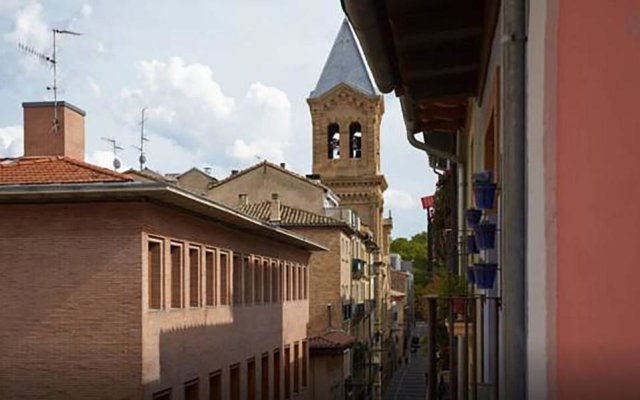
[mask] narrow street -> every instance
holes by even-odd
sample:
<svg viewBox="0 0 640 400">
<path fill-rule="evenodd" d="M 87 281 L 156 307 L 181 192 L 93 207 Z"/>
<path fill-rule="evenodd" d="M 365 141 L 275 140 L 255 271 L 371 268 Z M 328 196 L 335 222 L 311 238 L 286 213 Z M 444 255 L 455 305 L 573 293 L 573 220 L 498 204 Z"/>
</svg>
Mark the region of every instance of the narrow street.
<svg viewBox="0 0 640 400">
<path fill-rule="evenodd" d="M 425 376 L 427 365 L 427 359 L 422 348 L 419 348 L 416 353 L 410 353 L 409 364 L 403 366 L 397 370 L 393 378 L 385 392 L 383 398 L 385 400 L 426 399 L 426 385 Z M 413 336 L 421 337 L 426 335 L 426 325 L 419 321 L 413 330 Z"/>
</svg>

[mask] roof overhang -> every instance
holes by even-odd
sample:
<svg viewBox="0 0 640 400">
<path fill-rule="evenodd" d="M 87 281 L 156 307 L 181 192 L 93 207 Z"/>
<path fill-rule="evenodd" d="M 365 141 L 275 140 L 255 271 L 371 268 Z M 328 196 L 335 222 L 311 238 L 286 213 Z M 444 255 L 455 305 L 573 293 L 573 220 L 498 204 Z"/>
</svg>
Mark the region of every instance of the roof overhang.
<svg viewBox="0 0 640 400">
<path fill-rule="evenodd" d="M 311 251 L 327 251 L 325 247 L 306 239 L 287 230 L 279 228 L 247 216 L 223 205 L 173 186 L 157 182 L 126 182 L 122 183 L 87 184 L 15 185 L 6 185 L 0 186 L 0 204 L 33 203 L 92 202 L 119 201 L 152 201 L 190 212 L 203 217 L 209 218 L 240 230 L 249 231 L 261 236 Z"/>
<path fill-rule="evenodd" d="M 423 149 L 434 149 L 437 156 L 455 155 L 455 133 L 464 128 L 469 97 L 479 96 L 483 89 L 493 35 L 498 17 L 500 0 L 342 0 L 343 8 L 349 18 L 360 43 L 378 87 L 384 93 L 394 92 L 400 97 L 406 126 L 409 136 L 423 131 Z M 420 144 L 410 137 L 412 143 L 416 148 Z"/>
</svg>

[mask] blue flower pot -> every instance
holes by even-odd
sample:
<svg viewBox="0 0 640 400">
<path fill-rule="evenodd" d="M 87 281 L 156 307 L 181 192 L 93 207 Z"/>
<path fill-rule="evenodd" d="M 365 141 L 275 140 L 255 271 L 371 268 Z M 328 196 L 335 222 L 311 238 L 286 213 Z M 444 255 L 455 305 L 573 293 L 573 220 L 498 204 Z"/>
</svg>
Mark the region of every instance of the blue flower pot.
<svg viewBox="0 0 640 400">
<path fill-rule="evenodd" d="M 474 235 L 467 235 L 467 253 L 470 254 L 479 254 L 479 252 L 480 252 L 476 243 L 476 240 Z"/>
<path fill-rule="evenodd" d="M 467 222 L 470 227 L 475 228 L 478 224 L 479 223 L 482 216 L 482 211 L 478 209 L 473 208 L 471 209 L 467 209 L 465 213 Z"/>
<path fill-rule="evenodd" d="M 479 182 L 473 184 L 473 189 L 476 207 L 482 210 L 493 209 L 496 190 L 496 183 L 485 183 Z"/>
<path fill-rule="evenodd" d="M 476 263 L 473 268 L 474 270 L 475 284 L 481 289 L 489 289 L 493 288 L 497 271 L 497 263 Z"/>
<path fill-rule="evenodd" d="M 472 182 L 475 183 L 490 183 L 493 179 L 493 172 L 489 170 L 478 172 L 472 174 Z"/>
<path fill-rule="evenodd" d="M 477 226 L 474 230 L 475 241 L 478 249 L 482 250 L 495 248 L 496 224 L 490 223 L 482 223 Z"/>
<path fill-rule="evenodd" d="M 474 284 L 476 283 L 475 276 L 474 267 L 472 266 L 467 266 L 466 273 L 467 279 L 470 283 Z"/>
</svg>

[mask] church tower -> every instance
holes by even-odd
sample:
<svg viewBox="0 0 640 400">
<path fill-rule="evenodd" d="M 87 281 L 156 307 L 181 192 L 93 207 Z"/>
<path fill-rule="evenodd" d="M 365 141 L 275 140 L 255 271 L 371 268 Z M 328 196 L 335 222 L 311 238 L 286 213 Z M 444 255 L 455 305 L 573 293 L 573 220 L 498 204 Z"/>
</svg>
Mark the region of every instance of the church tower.
<svg viewBox="0 0 640 400">
<path fill-rule="evenodd" d="M 384 109 L 383 97 L 377 92 L 372 82 L 349 23 L 345 19 L 342 24 L 316 86 L 307 100 L 311 113 L 313 129 L 313 173 L 319 175 L 322 182 L 341 197 L 341 205 L 354 209 L 360 217 L 373 231 L 378 244 L 382 245 L 383 225 L 383 193 L 387 186 L 386 181 L 380 170 L 380 124 Z"/>
</svg>

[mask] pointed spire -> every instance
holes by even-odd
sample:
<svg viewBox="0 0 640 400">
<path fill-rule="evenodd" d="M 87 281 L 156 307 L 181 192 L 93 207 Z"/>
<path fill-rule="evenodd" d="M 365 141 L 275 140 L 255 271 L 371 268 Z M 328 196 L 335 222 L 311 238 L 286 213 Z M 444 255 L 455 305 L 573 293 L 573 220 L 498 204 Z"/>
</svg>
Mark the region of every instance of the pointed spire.
<svg viewBox="0 0 640 400">
<path fill-rule="evenodd" d="M 314 90 L 310 93 L 310 98 L 315 98 L 319 97 L 341 83 L 346 83 L 355 89 L 372 96 L 378 94 L 372 82 L 364 60 L 361 54 L 355 37 L 346 18 L 342 24 L 323 69 L 320 77 Z"/>
</svg>

